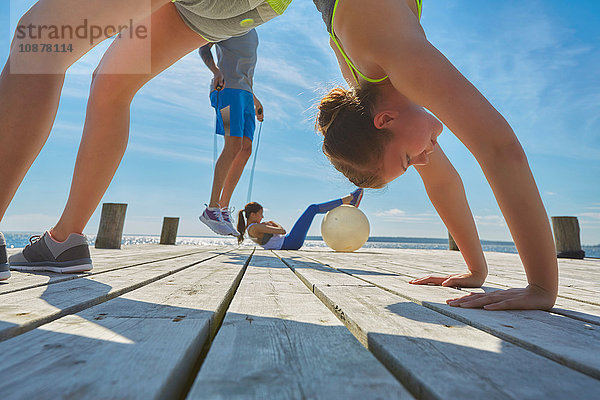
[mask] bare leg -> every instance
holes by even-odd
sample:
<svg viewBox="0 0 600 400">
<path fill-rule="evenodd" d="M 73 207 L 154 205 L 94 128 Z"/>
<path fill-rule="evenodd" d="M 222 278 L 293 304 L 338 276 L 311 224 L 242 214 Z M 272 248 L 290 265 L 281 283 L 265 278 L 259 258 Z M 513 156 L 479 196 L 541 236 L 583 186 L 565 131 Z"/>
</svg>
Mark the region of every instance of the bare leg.
<svg viewBox="0 0 600 400">
<path fill-rule="evenodd" d="M 49 38 L 33 39 L 28 34 L 24 39 L 20 39 L 15 35 L 8 60 L 0 76 L 0 218 L 1 220 L 23 178 L 45 143 L 51 130 L 56 114 L 66 70 L 78 59 L 103 40 L 101 37 L 95 40 L 74 38 L 67 41 L 73 46 L 73 52 L 55 53 L 50 52 L 23 53 L 19 51 L 21 44 L 52 43 L 57 41 Z M 136 21 L 151 13 L 149 5 L 156 6 L 169 0 L 112 0 L 40 0 L 20 20 L 19 25 L 39 27 L 43 25 L 78 26 L 86 19 L 98 26 L 126 25 L 130 19 Z"/>
<path fill-rule="evenodd" d="M 188 28 L 179 16 L 173 4 L 168 3 L 152 14 L 151 20 L 152 40 L 152 55 L 151 70 L 149 74 L 126 75 L 104 72 L 113 72 L 123 68 L 130 71 L 140 59 L 136 39 L 125 37 L 114 42 L 104 56 L 94 77 L 89 100 L 84 131 L 78 154 L 69 198 L 64 211 L 58 223 L 51 231 L 52 236 L 61 242 L 71 233 L 81 233 L 101 199 L 111 181 L 124 153 L 128 140 L 130 103 L 136 93 L 147 82 L 185 55 L 207 42 Z M 148 23 L 142 20 L 141 24 Z"/>
<path fill-rule="evenodd" d="M 228 128 L 228 115 L 223 112 L 223 120 L 224 120 L 226 136 L 224 137 L 225 141 L 224 146 L 215 166 L 211 196 L 209 207 L 224 207 L 220 202 L 224 184 L 235 159 L 242 147 L 242 137 L 227 136 Z"/>
<path fill-rule="evenodd" d="M 242 146 L 235 157 L 226 178 L 220 200 L 220 204 L 221 208 L 225 208 L 229 206 L 230 200 L 242 174 L 246 164 L 252 153 L 252 142 L 248 137 L 244 137 L 242 141 Z"/>
</svg>

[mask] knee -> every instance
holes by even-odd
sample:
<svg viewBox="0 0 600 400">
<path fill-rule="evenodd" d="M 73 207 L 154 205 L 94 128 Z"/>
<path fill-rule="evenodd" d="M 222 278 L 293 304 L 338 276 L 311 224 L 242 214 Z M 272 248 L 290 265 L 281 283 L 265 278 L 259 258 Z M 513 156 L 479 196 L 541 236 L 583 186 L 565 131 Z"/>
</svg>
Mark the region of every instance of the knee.
<svg viewBox="0 0 600 400">
<path fill-rule="evenodd" d="M 75 52 L 56 52 L 48 51 L 48 47 L 51 49 L 56 40 L 50 39 L 49 40 L 47 30 L 42 29 L 47 27 L 39 23 L 40 18 L 37 4 L 24 14 L 18 22 L 14 34 L 9 50 L 10 64 L 13 69 L 12 72 L 31 75 L 37 74 L 42 75 L 64 75 L 76 58 Z"/>
<path fill-rule="evenodd" d="M 241 143 L 237 140 L 235 140 L 240 138 L 235 138 L 231 137 L 230 136 L 229 141 L 226 142 L 224 146 L 221 154 L 227 157 L 234 158 L 236 157 L 239 152 L 240 152 L 242 147 Z"/>
<path fill-rule="evenodd" d="M 252 153 L 252 145 L 251 143 L 249 144 L 244 143 L 241 147 L 238 153 L 238 156 L 248 159 L 249 159 Z"/>
<path fill-rule="evenodd" d="M 312 204 L 308 206 L 307 209 L 308 212 L 318 213 L 319 211 L 320 210 L 318 205 L 316 204 Z"/>
<path fill-rule="evenodd" d="M 90 92 L 90 101 L 97 105 L 107 104 L 110 105 L 120 105 L 129 104 L 139 89 L 143 84 L 136 75 L 124 75 L 106 74 L 102 73 L 100 68 L 96 68 L 92 75 L 92 80 Z"/>
</svg>

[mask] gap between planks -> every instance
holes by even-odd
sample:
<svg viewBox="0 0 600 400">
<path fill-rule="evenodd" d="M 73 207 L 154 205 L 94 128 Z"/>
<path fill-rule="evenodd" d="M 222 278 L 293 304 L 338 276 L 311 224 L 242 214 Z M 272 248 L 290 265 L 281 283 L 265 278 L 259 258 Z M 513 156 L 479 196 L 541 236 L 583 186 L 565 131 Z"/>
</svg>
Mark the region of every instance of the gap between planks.
<svg viewBox="0 0 600 400">
<path fill-rule="evenodd" d="M 133 264 L 112 268 L 103 269 L 88 273 L 62 274 L 48 272 L 38 273 L 34 273 L 26 271 L 12 271 L 15 276 L 15 273 L 31 276 L 45 276 L 49 277 L 49 281 L 22 286 L 14 289 L 9 289 L 5 291 L 0 291 L 0 296 L 34 288 L 67 281 L 76 279 L 83 278 L 137 266 L 145 265 L 157 262 L 166 261 L 182 257 L 213 251 L 213 249 L 202 249 L 202 250 L 173 255 L 167 257 L 151 260 L 144 261 Z M 123 258 L 131 255 L 123 255 Z M 12 283 L 12 280 L 7 283 Z M 14 276 L 11 279 L 14 280 Z"/>
<path fill-rule="evenodd" d="M 549 394 L 551 398 L 559 398 L 577 387 L 585 388 L 585 398 L 591 398 L 590 393 L 599 388 L 598 381 L 578 371 L 469 324 L 428 308 L 418 311 L 420 304 L 374 284 L 357 286 L 356 290 L 348 289 L 351 285 L 342 284 L 363 281 L 348 273 L 325 265 L 321 262 L 310 262 L 310 258 L 287 252 L 285 256 L 275 253 L 349 329 L 358 339 L 378 357 L 417 398 L 431 399 L 465 397 L 468 393 L 475 398 L 532 398 L 530 389 L 526 380 L 521 379 L 527 372 L 527 363 L 534 363 L 544 376 L 543 382 L 535 390 Z M 385 306 L 383 313 L 377 310 L 387 304 L 397 304 L 390 298 L 396 298 L 415 314 L 407 317 L 404 313 L 399 314 Z M 423 366 L 418 366 L 421 357 L 417 348 L 429 354 Z M 463 373 L 460 379 L 450 371 L 459 366 Z M 494 344 L 505 343 L 502 347 L 503 356 L 499 356 Z M 473 380 L 481 382 L 482 387 L 468 387 Z M 564 386 L 559 377 L 568 378 L 569 384 Z M 402 323 L 403 317 L 415 320 L 408 323 Z M 435 366 L 441 363 L 450 363 L 447 367 Z M 509 386 L 503 385 L 504 377 L 510 382 Z M 460 326 L 461 332 L 452 330 Z M 446 357 L 444 348 L 450 352 Z M 328 275 L 329 270 L 337 275 Z M 378 323 L 377 315 L 383 319 Z M 465 380 L 464 374 L 471 377 Z"/>
<path fill-rule="evenodd" d="M 115 298 L 179 272 L 201 263 L 231 252 L 236 249 L 232 249 L 227 251 L 215 254 L 198 261 L 194 261 L 190 263 L 180 267 L 169 269 L 161 273 L 160 272 L 146 279 L 132 283 L 128 282 L 120 288 L 98 296 L 81 301 L 77 304 L 61 308 L 50 305 L 49 309 L 35 319 L 22 322 L 18 322 L 21 313 L 12 313 L 17 321 L 13 322 L 2 321 L 8 324 L 13 324 L 13 326 L 7 326 L 0 330 L 0 342 L 22 334 L 65 316 L 77 313 L 94 306 Z M 6 295 L 2 304 L 7 308 Z M 75 280 L 70 280 L 61 282 L 66 284 Z M 125 268 L 119 268 L 115 271 L 123 270 Z M 153 264 L 159 263 L 164 261 L 153 262 Z M 19 293 L 13 293 L 13 297 Z M 32 291 L 38 288 L 33 288 Z M 20 300 L 17 304 L 21 303 Z"/>
<path fill-rule="evenodd" d="M 600 326 L 600 305 L 590 300 L 574 298 L 560 294 L 561 287 L 559 287 L 559 293 L 556 306 L 550 312 L 585 322 Z M 383 267 L 374 265 L 371 259 L 366 265 L 377 270 L 384 271 L 398 275 L 414 278 L 418 278 L 423 276 L 403 271 L 397 271 L 402 268 L 413 270 L 421 270 L 428 274 L 449 274 L 448 270 L 441 272 L 440 269 L 425 268 L 406 264 L 406 262 L 390 261 L 385 259 L 381 262 L 387 265 Z M 497 290 L 504 289 L 511 287 L 506 284 L 495 281 L 493 277 L 491 281 L 486 279 L 486 288 Z M 468 292 L 481 293 L 481 289 L 460 288 L 459 291 Z M 316 259 L 317 255 L 312 256 L 304 255 L 306 257 L 319 262 L 323 262 Z M 320 257 L 330 258 L 332 256 L 324 253 Z M 437 267 L 443 268 L 443 266 L 436 260 Z M 420 259 L 419 262 L 429 261 Z M 500 280 L 510 278 L 505 278 L 499 277 Z"/>
<path fill-rule="evenodd" d="M 9 391 L 16 390 L 20 398 L 28 398 L 24 393 L 33 391 L 43 398 L 69 397 L 78 398 L 87 393 L 92 397 L 157 398 L 174 399 L 184 397 L 189 387 L 185 384 L 195 376 L 194 367 L 206 344 L 225 313 L 246 270 L 252 250 L 233 252 L 233 258 L 222 254 L 181 269 L 169 279 L 159 280 L 73 315 L 68 315 L 11 341 L 0 344 L 6 348 L 4 354 L 12 352 L 11 365 L 2 365 L 7 369 L 3 374 L 4 379 L 0 385 Z M 50 368 L 48 374 L 68 379 L 59 379 L 44 392 L 39 391 L 46 368 Z M 116 349 L 114 338 L 124 340 L 127 346 L 116 354 L 111 354 L 110 349 Z M 19 384 L 10 384 L 11 380 L 31 383 L 24 388 Z M 77 335 L 67 342 L 61 337 L 65 334 Z M 13 347 L 13 343 L 26 347 L 23 352 Z M 90 324 L 99 326 L 100 330 L 90 331 Z M 39 361 L 32 365 L 26 359 Z M 27 374 L 37 377 L 31 381 Z M 95 344 L 89 340 L 102 340 Z"/>
<path fill-rule="evenodd" d="M 307 256 L 299 252 L 288 252 L 297 256 L 317 263 L 324 267 L 334 270 L 375 286 L 390 293 L 425 307 L 436 312 L 461 322 L 532 352 L 552 360 L 558 363 L 596 379 L 600 379 L 600 370 L 596 366 L 587 364 L 567 354 L 560 354 L 561 351 L 552 350 L 548 347 L 548 343 L 535 344 L 527 341 L 514 334 L 510 334 L 507 328 L 502 329 L 492 327 L 477 321 L 480 317 L 474 316 L 469 317 L 458 314 L 468 309 L 461 309 L 461 308 L 446 310 L 444 309 L 445 303 L 441 306 L 435 303 L 429 301 L 421 300 L 411 295 L 404 294 L 395 289 L 389 288 L 372 280 L 366 279 L 344 270 L 349 268 L 341 267 L 335 267 L 329 264 L 330 261 L 324 261 Z M 532 322 L 541 323 L 532 319 Z M 491 311 L 485 311 L 487 314 Z"/>
</svg>

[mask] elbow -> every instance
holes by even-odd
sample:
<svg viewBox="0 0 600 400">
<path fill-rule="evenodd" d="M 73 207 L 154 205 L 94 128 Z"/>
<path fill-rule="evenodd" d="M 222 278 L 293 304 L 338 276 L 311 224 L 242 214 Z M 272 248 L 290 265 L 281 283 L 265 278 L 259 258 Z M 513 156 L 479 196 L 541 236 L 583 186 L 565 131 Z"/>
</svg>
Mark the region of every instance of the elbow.
<svg viewBox="0 0 600 400">
<path fill-rule="evenodd" d="M 489 140 L 486 140 L 480 144 L 477 149 L 472 152 L 481 166 L 499 163 L 504 164 L 520 164 L 527 163 L 527 159 L 522 146 L 516 136 L 512 131 L 510 128 L 510 134 L 499 134 Z"/>
<path fill-rule="evenodd" d="M 515 136 L 514 139 L 509 141 L 505 143 L 499 144 L 492 147 L 491 156 L 493 160 L 498 161 L 503 163 L 520 164 L 528 164 L 527 158 L 522 146 Z"/>
<path fill-rule="evenodd" d="M 464 193 L 464 187 L 463 182 L 458 172 L 453 168 L 449 171 L 444 174 L 443 178 L 432 182 L 424 182 L 427 192 L 430 197 L 437 197 L 446 198 L 451 193 L 457 193 L 461 192 Z"/>
</svg>

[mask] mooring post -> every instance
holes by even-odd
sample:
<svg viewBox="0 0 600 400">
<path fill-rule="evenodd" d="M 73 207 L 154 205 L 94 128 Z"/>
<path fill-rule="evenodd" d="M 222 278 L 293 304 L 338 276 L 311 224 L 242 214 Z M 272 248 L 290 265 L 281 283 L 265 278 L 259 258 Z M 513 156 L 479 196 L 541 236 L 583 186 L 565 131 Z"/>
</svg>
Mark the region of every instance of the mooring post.
<svg viewBox="0 0 600 400">
<path fill-rule="evenodd" d="M 111 203 L 103 203 L 101 218 L 95 245 L 95 247 L 99 249 L 120 249 L 127 206 L 127 204 Z"/>
<path fill-rule="evenodd" d="M 456 251 L 460 251 L 458 246 L 454 240 L 454 239 L 450 233 L 449 231 L 448 234 L 448 238 L 449 246 L 449 250 Z"/>
<path fill-rule="evenodd" d="M 175 245 L 177 234 L 179 221 L 179 217 L 164 217 L 162 229 L 161 234 L 160 245 Z"/>
<path fill-rule="evenodd" d="M 580 229 L 577 217 L 567 216 L 553 216 L 551 218 L 555 241 L 557 256 L 559 258 L 583 259 L 586 253 L 581 249 L 580 236 Z"/>
</svg>

